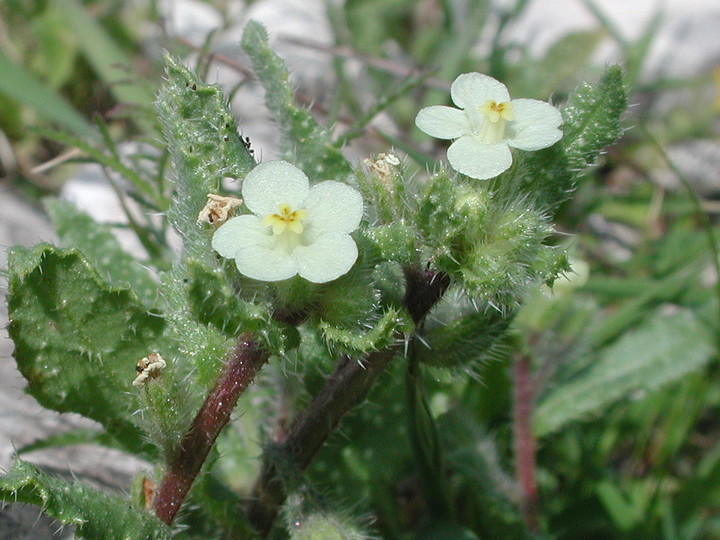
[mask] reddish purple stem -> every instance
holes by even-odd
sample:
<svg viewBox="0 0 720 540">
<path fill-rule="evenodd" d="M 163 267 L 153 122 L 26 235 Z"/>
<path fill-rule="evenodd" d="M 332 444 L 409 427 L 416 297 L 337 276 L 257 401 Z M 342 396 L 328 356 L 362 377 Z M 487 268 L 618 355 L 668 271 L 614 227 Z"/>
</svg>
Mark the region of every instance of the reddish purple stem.
<svg viewBox="0 0 720 540">
<path fill-rule="evenodd" d="M 154 507 L 157 517 L 166 524 L 171 524 L 202 466 L 219 433 L 228 422 L 239 396 L 250 384 L 259 370 L 267 360 L 269 355 L 252 340 L 250 334 L 243 334 L 239 339 L 230 357 L 224 366 L 218 379 L 196 416 L 174 457 L 169 463 L 154 498 Z"/>
<path fill-rule="evenodd" d="M 519 354 L 515 358 L 513 367 L 514 375 L 513 402 L 513 422 L 517 481 L 521 491 L 521 510 L 526 527 L 534 533 L 539 533 L 538 496 L 535 472 L 536 468 L 535 455 L 536 446 L 531 424 L 534 394 L 531 374 L 530 361 L 527 356 Z"/>
</svg>

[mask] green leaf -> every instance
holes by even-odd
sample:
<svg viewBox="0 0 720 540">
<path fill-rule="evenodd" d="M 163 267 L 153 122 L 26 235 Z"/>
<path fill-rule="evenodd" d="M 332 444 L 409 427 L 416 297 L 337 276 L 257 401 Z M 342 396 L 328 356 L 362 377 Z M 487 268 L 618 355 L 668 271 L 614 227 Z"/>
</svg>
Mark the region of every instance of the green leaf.
<svg viewBox="0 0 720 540">
<path fill-rule="evenodd" d="M 615 65 L 607 69 L 598 84 L 594 86 L 584 83 L 571 96 L 562 112 L 564 123 L 561 128 L 564 134 L 561 142 L 566 152 L 570 170 L 582 169 L 594 163 L 601 151 L 614 142 L 624 133 L 619 119 L 627 107 L 627 98 L 621 68 Z"/>
<path fill-rule="evenodd" d="M 6 502 L 19 502 L 40 506 L 45 513 L 67 525 L 75 525 L 75 533 L 79 538 L 96 539 L 130 539 L 159 540 L 172 538 L 171 529 L 144 510 L 132 507 L 127 499 L 111 494 L 95 490 L 77 481 L 72 483 L 47 475 L 29 463 L 18 460 L 7 474 L 0 477 L 0 497 Z"/>
<path fill-rule="evenodd" d="M 100 78 L 110 90 L 118 101 L 122 103 L 141 104 L 150 105 L 154 97 L 148 89 L 134 81 L 130 85 L 128 80 L 133 76 L 132 67 L 133 63 L 131 55 L 122 50 L 119 46 L 98 22 L 90 16 L 84 7 L 75 0 L 65 0 L 56 4 L 61 7 L 66 23 L 73 30 L 83 54 Z M 124 65 L 125 69 L 118 69 Z"/>
<path fill-rule="evenodd" d="M 629 331 L 614 344 L 604 349 L 592 363 L 590 368 L 568 382 L 554 389 L 540 401 L 535 412 L 534 429 L 538 437 L 547 435 L 560 429 L 568 423 L 603 411 L 613 404 L 640 391 L 648 392 L 682 377 L 692 371 L 702 368 L 714 353 L 713 336 L 696 318 L 691 312 L 681 311 L 671 316 L 656 316 L 635 329 Z"/>
<path fill-rule="evenodd" d="M 454 408 L 438 417 L 436 421 L 445 452 L 447 465 L 454 477 L 452 481 L 456 491 L 456 500 L 463 501 L 461 513 L 466 519 L 462 522 L 484 537 L 510 539 L 525 538 L 525 531 L 517 504 L 514 500 L 516 493 L 511 474 L 503 468 L 503 461 L 495 435 L 485 431 L 480 423 L 465 410 L 460 408 Z"/>
<path fill-rule="evenodd" d="M 293 519 L 287 519 L 288 523 L 287 527 L 290 540 L 366 540 L 370 537 L 352 522 L 348 517 L 323 511 L 306 514 L 293 514 Z"/>
<path fill-rule="evenodd" d="M 401 222 L 397 222 L 391 224 L 365 228 L 362 232 L 368 241 L 373 249 L 377 251 L 377 255 L 380 260 L 391 261 L 397 262 L 402 265 L 411 265 L 417 263 L 418 254 L 417 249 L 417 232 L 407 225 Z"/>
<path fill-rule="evenodd" d="M 329 131 L 318 124 L 307 110 L 297 107 L 293 101 L 293 94 L 289 80 L 289 73 L 284 63 L 269 46 L 267 32 L 261 24 L 251 20 L 246 26 L 242 39 L 242 46 L 253 62 L 254 71 L 266 89 L 266 103 L 280 129 L 281 141 L 281 156 L 303 170 L 312 180 L 329 179 L 343 180 L 352 174 L 352 168 L 339 149 L 333 145 Z"/>
<path fill-rule="evenodd" d="M 560 129 L 565 133 L 560 142 L 546 149 L 535 152 L 519 152 L 511 168 L 492 183 L 511 200 L 517 199 L 518 191 L 526 194 L 540 207 L 552 211 L 569 198 L 576 185 L 578 173 L 593 164 L 604 148 L 616 141 L 624 133 L 619 121 L 627 106 L 627 101 L 621 69 L 617 66 L 608 68 L 597 85 L 581 84 L 570 97 L 567 103 L 561 110 L 564 122 Z"/>
<path fill-rule="evenodd" d="M 33 109 L 45 120 L 59 125 L 81 136 L 89 136 L 93 134 L 93 130 L 90 124 L 69 104 L 60 96 L 50 90 L 23 68 L 12 63 L 0 49 L 0 89 L 0 93 L 20 103 Z"/>
<path fill-rule="evenodd" d="M 406 389 L 409 438 L 413 453 L 416 470 L 419 476 L 430 519 L 434 521 L 452 520 L 454 515 L 451 489 L 446 473 L 446 467 L 436 424 L 432 416 L 425 391 L 425 386 L 422 376 L 422 369 L 411 351 L 411 356 L 406 377 Z"/>
<path fill-rule="evenodd" d="M 418 346 L 416 354 L 419 361 L 435 367 L 453 368 L 475 364 L 492 357 L 492 353 L 508 329 L 513 317 L 491 308 L 455 318 L 444 324 L 439 325 L 423 334 L 422 341 L 423 345 Z"/>
<path fill-rule="evenodd" d="M 338 346 L 356 353 L 364 353 L 385 348 L 395 341 L 397 332 L 412 332 L 412 323 L 399 312 L 390 308 L 370 330 L 363 332 L 359 330 L 338 327 L 322 321 L 318 324 L 323 334 L 325 339 L 333 345 Z"/>
<path fill-rule="evenodd" d="M 41 245 L 31 249 L 14 248 L 9 252 L 8 331 L 15 344 L 14 355 L 19 369 L 28 382 L 27 391 L 44 407 L 60 412 L 74 412 L 97 421 L 129 451 L 144 452 L 149 448 L 133 417 L 139 406 L 136 389 L 131 386 L 136 362 L 151 352 L 159 352 L 165 320 L 157 313 L 148 312 L 132 291 L 105 284 L 79 252 L 72 250 L 60 250 L 48 245 Z"/>
<path fill-rule="evenodd" d="M 196 260 L 189 260 L 186 265 L 189 277 L 188 296 L 191 309 L 194 316 L 201 323 L 214 326 L 229 337 L 233 337 L 244 331 L 257 332 L 270 324 L 270 306 L 265 307 L 242 300 L 232 288 L 226 278 L 225 272 L 221 269 L 213 269 Z"/>
<path fill-rule="evenodd" d="M 109 226 L 95 222 L 89 215 L 77 209 L 72 203 L 54 198 L 48 198 L 43 202 L 54 224 L 62 246 L 68 248 L 77 248 L 99 273 L 106 283 L 115 287 L 130 288 L 147 305 L 153 305 L 156 299 L 158 290 L 157 284 L 146 269 L 141 266 L 140 262 L 124 251 Z"/>
<path fill-rule="evenodd" d="M 251 332 L 265 341 L 265 345 L 274 355 L 283 356 L 292 345 L 299 340 L 296 328 L 272 320 L 272 307 L 268 304 L 261 304 L 258 300 L 254 303 L 241 299 L 228 282 L 227 273 L 222 269 L 212 269 L 197 260 L 188 260 L 186 266 L 188 271 L 189 281 L 187 292 L 191 312 L 195 319 L 204 324 L 215 328 L 229 338 L 237 337 L 241 332 Z"/>
<path fill-rule="evenodd" d="M 254 167 L 255 161 L 238 134 L 237 126 L 219 86 L 206 84 L 169 54 L 165 56 L 167 79 L 159 92 L 157 107 L 165 138 L 168 144 L 176 174 L 174 197 L 169 213 L 169 219 L 183 238 L 185 255 L 208 261 L 215 260 L 210 246 L 211 228 L 197 222 L 197 216 L 206 203 L 208 193 L 218 193 L 223 177 L 242 178 Z"/>
<path fill-rule="evenodd" d="M 115 440 L 102 430 L 94 429 L 83 429 L 79 428 L 71 431 L 54 434 L 26 445 L 16 450 L 18 455 L 43 449 L 70 445 L 89 444 L 97 444 L 108 447 L 120 447 Z"/>
</svg>

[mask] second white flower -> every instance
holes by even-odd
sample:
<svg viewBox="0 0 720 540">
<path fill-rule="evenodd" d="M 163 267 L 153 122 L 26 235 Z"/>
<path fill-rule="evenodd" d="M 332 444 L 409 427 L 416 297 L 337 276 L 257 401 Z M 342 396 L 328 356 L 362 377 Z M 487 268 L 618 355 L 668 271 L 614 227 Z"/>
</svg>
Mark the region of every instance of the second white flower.
<svg viewBox="0 0 720 540">
<path fill-rule="evenodd" d="M 467 73 L 457 77 L 451 86 L 451 99 L 459 109 L 446 106 L 430 106 L 420 110 L 415 120 L 417 127 L 429 135 L 441 139 L 456 139 L 448 149 L 447 155 L 450 165 L 459 172 L 475 179 L 487 179 L 498 176 L 512 165 L 512 155 L 509 146 L 530 152 L 551 146 L 563 136 L 558 128 L 562 122 L 560 112 L 550 104 L 532 99 L 511 99 L 506 86 L 491 77 L 478 73 Z"/>
</svg>

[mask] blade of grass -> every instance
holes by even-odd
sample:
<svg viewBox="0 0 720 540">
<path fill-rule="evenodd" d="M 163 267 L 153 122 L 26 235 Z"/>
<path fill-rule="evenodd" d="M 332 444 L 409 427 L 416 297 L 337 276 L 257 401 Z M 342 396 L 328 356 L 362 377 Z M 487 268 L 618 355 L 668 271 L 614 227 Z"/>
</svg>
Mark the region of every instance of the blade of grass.
<svg viewBox="0 0 720 540">
<path fill-rule="evenodd" d="M 78 135 L 89 136 L 93 134 L 92 126 L 68 103 L 60 96 L 47 88 L 22 67 L 14 64 L 0 51 L 0 91 L 3 94 L 34 110 L 44 119 L 62 126 Z"/>
<path fill-rule="evenodd" d="M 167 209 L 168 202 L 162 194 L 158 193 L 154 186 L 135 171 L 124 164 L 119 158 L 114 155 L 108 155 L 103 151 L 94 147 L 83 139 L 72 135 L 68 133 L 49 130 L 37 130 L 41 135 L 66 145 L 78 148 L 88 155 L 101 165 L 117 172 L 125 178 L 136 188 L 138 192 L 148 199 L 150 206 L 163 210 Z"/>
<path fill-rule="evenodd" d="M 84 55 L 102 81 L 107 85 L 118 102 L 135 104 L 150 105 L 154 100 L 153 94 L 140 84 L 128 84 L 129 73 L 123 69 L 117 69 L 121 66 L 132 67 L 132 58 L 118 45 L 98 22 L 88 14 L 86 10 L 75 0 L 66 0 L 58 4 L 61 8 L 69 25 L 77 37 L 78 44 Z"/>
<path fill-rule="evenodd" d="M 686 191 L 693 205 L 695 215 L 705 233 L 712 259 L 713 267 L 716 273 L 715 288 L 715 292 L 718 298 L 718 321 L 720 321 L 720 253 L 717 240 L 707 213 L 703 210 L 701 202 L 685 175 L 679 169 L 656 138 L 641 124 L 638 124 L 638 128 L 659 154 L 673 173 L 679 179 Z M 716 332 L 716 339 L 720 345 L 720 328 Z"/>
</svg>

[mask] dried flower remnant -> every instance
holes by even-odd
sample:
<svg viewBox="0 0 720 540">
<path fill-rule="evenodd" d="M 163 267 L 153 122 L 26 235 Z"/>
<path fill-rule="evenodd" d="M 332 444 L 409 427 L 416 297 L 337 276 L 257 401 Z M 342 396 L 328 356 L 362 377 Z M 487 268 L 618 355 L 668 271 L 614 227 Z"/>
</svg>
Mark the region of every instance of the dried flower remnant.
<svg viewBox="0 0 720 540">
<path fill-rule="evenodd" d="M 371 170 L 375 171 L 379 176 L 389 176 L 392 172 L 392 167 L 396 167 L 401 163 L 398 157 L 391 153 L 380 153 L 375 160 L 369 158 L 363 159 L 363 164 Z"/>
<path fill-rule="evenodd" d="M 415 121 L 418 128 L 433 137 L 441 139 L 455 139 L 448 149 L 447 156 L 450 165 L 459 172 L 475 179 L 488 179 L 498 176 L 512 165 L 511 147 L 527 151 L 534 151 L 554 145 L 562 136 L 562 132 L 558 129 L 562 122 L 561 113 L 550 104 L 532 99 L 511 99 L 506 86 L 493 78 L 479 73 L 466 73 L 457 77 L 451 86 L 451 97 L 457 108 L 445 106 L 430 106 L 419 111 Z"/>
<path fill-rule="evenodd" d="M 197 219 L 197 223 L 208 223 L 218 227 L 227 221 L 231 216 L 234 210 L 242 204 L 242 199 L 218 195 L 209 192 L 207 195 L 208 200 L 206 204 L 200 212 Z"/>
<path fill-rule="evenodd" d="M 133 386 L 141 386 L 145 384 L 147 380 L 158 376 L 160 371 L 165 368 L 167 364 L 160 354 L 156 353 L 152 353 L 137 362 L 136 367 L 137 376 L 133 382 Z"/>
<path fill-rule="evenodd" d="M 262 281 L 280 281 L 299 275 L 315 284 L 331 281 L 348 272 L 357 259 L 358 253 L 356 244 L 349 234 L 358 227 L 363 213 L 362 196 L 353 188 L 340 182 L 325 181 L 310 187 L 308 178 L 300 169 L 284 161 L 273 161 L 259 165 L 251 171 L 243 182 L 242 193 L 246 205 L 253 214 L 232 218 L 216 231 L 212 240 L 212 246 L 222 257 L 235 259 L 239 271 L 245 276 Z"/>
</svg>

